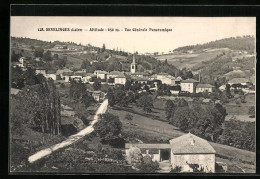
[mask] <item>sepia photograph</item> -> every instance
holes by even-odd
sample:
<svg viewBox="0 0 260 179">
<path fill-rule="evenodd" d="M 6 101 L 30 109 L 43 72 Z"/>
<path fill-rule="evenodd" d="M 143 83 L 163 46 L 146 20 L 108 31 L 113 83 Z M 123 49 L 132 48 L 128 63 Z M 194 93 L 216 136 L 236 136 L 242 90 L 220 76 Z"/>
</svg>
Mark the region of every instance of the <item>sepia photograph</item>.
<svg viewBox="0 0 260 179">
<path fill-rule="evenodd" d="M 41 173 L 98 174 L 119 173 L 123 174 L 198 173 L 256 173 L 256 17 L 175 17 L 71 16 L 10 16 L 10 47 L 9 70 L 10 77 L 9 150 L 9 173 Z"/>
</svg>

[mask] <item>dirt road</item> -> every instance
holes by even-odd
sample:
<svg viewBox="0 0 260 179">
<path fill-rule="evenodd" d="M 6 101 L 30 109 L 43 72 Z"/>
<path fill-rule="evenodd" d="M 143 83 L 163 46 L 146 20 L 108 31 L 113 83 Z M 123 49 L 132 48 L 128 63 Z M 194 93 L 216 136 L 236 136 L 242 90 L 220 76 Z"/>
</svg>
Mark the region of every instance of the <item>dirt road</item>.
<svg viewBox="0 0 260 179">
<path fill-rule="evenodd" d="M 103 102 L 98 109 L 95 116 L 94 115 L 94 119 L 91 123 L 90 126 L 87 127 L 76 134 L 69 137 L 69 138 L 62 142 L 58 144 L 56 144 L 48 148 L 42 150 L 38 152 L 33 155 L 31 155 L 28 159 L 29 162 L 32 163 L 40 159 L 49 155 L 55 151 L 68 146 L 72 144 L 80 139 L 85 136 L 89 134 L 94 131 L 93 125 L 97 122 L 99 113 L 100 114 L 102 114 L 106 112 L 108 104 L 108 100 L 107 99 L 103 101 Z"/>
</svg>

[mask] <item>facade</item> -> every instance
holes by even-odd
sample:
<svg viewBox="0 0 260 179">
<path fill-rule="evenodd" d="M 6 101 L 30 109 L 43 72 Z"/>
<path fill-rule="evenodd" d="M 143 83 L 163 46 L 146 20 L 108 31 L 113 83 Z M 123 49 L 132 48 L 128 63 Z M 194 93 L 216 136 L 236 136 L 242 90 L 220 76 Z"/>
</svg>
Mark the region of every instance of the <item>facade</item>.
<svg viewBox="0 0 260 179">
<path fill-rule="evenodd" d="M 102 102 L 104 100 L 105 96 L 105 94 L 101 91 L 93 91 L 92 95 L 95 101 L 100 102 Z"/>
<path fill-rule="evenodd" d="M 93 73 L 98 77 L 96 78 L 105 79 L 106 81 L 108 73 L 109 72 L 99 70 L 97 70 Z"/>
<path fill-rule="evenodd" d="M 216 151 L 214 149 L 207 141 L 192 134 L 189 133 L 182 136 L 176 138 L 169 141 L 169 144 L 125 144 L 126 151 L 126 155 L 129 156 L 129 149 L 132 147 L 137 147 L 141 149 L 142 155 L 150 155 L 153 161 L 161 162 L 165 160 L 169 160 L 173 168 L 177 167 L 181 167 L 181 172 L 194 172 L 190 165 L 193 164 L 197 164 L 204 172 L 209 173 L 215 173 L 215 155 Z"/>
<path fill-rule="evenodd" d="M 121 76 L 116 76 L 114 79 L 114 83 L 116 84 L 120 84 L 125 85 L 126 81 L 126 79 L 125 75 L 119 75 Z"/>
<path fill-rule="evenodd" d="M 213 85 L 207 84 L 198 84 L 196 87 L 196 93 L 205 92 L 207 92 L 212 93 L 215 87 Z"/>
<path fill-rule="evenodd" d="M 236 84 L 247 85 L 248 82 L 250 82 L 248 79 L 244 78 L 233 78 L 233 79 L 228 81 L 228 84 L 233 85 L 231 84 Z"/>
<path fill-rule="evenodd" d="M 181 81 L 180 86 L 181 84 L 181 91 L 185 91 L 190 93 L 194 93 L 196 91 L 196 87 L 199 82 L 193 79 L 189 79 Z"/>
</svg>

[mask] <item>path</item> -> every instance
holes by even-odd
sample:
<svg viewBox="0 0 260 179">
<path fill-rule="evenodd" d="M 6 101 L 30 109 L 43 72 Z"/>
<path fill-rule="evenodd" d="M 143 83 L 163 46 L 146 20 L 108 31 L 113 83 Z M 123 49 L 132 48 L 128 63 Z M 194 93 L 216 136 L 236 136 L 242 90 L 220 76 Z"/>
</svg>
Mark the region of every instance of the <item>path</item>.
<svg viewBox="0 0 260 179">
<path fill-rule="evenodd" d="M 94 119 L 91 123 L 90 126 L 87 127 L 76 134 L 69 137 L 69 138 L 62 142 L 58 144 L 56 144 L 50 147 L 45 149 L 38 152 L 33 155 L 31 155 L 28 159 L 29 162 L 32 163 L 40 159 L 49 155 L 55 151 L 68 146 L 72 144 L 80 139 L 86 135 L 87 135 L 94 131 L 93 125 L 97 122 L 99 113 L 100 114 L 102 114 L 106 112 L 108 104 L 108 100 L 107 99 L 103 101 L 103 102 L 98 109 L 95 116 L 94 115 Z"/>
</svg>

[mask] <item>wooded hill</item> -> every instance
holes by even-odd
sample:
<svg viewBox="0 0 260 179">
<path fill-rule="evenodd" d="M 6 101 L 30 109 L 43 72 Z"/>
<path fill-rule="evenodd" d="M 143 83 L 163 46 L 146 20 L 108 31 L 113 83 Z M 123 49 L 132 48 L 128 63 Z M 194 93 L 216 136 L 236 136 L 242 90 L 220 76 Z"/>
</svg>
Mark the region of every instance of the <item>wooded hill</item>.
<svg viewBox="0 0 260 179">
<path fill-rule="evenodd" d="M 246 35 L 248 36 L 239 37 L 241 36 L 236 37 L 232 37 L 219 40 L 213 41 L 199 45 L 200 44 L 195 45 L 185 46 L 174 49 L 174 51 L 184 52 L 189 50 L 193 50 L 197 51 L 210 48 L 228 48 L 232 50 L 236 50 L 247 51 L 250 53 L 253 53 L 255 48 L 255 38 L 254 36 Z"/>
</svg>

